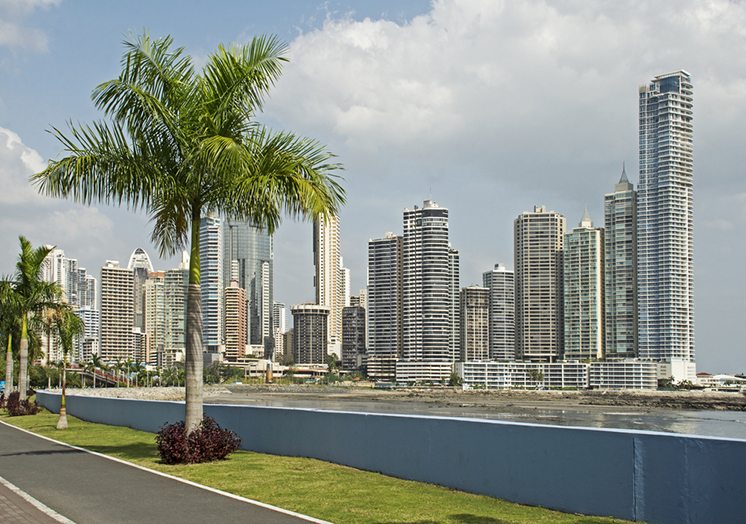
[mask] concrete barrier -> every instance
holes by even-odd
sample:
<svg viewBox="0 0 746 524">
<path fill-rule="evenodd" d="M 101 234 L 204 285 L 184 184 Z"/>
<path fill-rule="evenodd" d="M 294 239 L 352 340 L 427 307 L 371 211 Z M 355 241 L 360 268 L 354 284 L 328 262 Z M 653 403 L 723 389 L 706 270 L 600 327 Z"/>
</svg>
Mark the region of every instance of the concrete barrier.
<svg viewBox="0 0 746 524">
<path fill-rule="evenodd" d="M 552 426 L 474 419 L 363 413 L 232 405 L 205 405 L 205 413 L 240 435 L 243 449 L 282 455 L 311 457 L 402 478 L 423 481 L 530 505 L 537 505 L 569 512 L 610 516 L 653 523 L 721 523 L 746 521 L 746 483 L 742 477 L 746 460 L 746 440 L 713 438 L 653 432 Z M 75 396 L 67 396 L 68 413 L 85 420 L 123 426 L 154 432 L 166 423 L 183 419 L 182 402 L 151 401 Z M 54 412 L 59 410 L 59 393 L 37 392 L 37 402 Z"/>
</svg>

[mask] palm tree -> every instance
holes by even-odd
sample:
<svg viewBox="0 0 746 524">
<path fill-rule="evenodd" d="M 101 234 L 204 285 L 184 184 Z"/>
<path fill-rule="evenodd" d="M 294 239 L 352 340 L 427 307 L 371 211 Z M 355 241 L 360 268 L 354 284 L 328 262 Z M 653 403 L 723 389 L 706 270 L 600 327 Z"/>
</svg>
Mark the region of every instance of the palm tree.
<svg viewBox="0 0 746 524">
<path fill-rule="evenodd" d="M 83 334 L 85 330 L 85 325 L 81 319 L 72 310 L 69 306 L 65 305 L 58 306 L 58 315 L 56 315 L 55 328 L 59 339 L 63 354 L 62 367 L 62 391 L 59 417 L 57 425 L 57 429 L 67 429 L 68 426 L 66 414 L 66 371 L 68 355 L 73 350 L 73 342 L 75 337 Z"/>
<path fill-rule="evenodd" d="M 98 86 L 93 93 L 93 103 L 111 119 L 87 125 L 72 126 L 68 135 L 55 128 L 53 132 L 68 155 L 51 163 L 32 179 L 42 193 L 58 197 L 70 197 L 85 204 L 96 202 L 127 204 L 131 209 L 145 209 L 154 223 L 152 238 L 162 256 L 173 254 L 190 244 L 190 260 L 186 331 L 186 392 L 185 425 L 190 432 L 202 421 L 202 328 L 199 245 L 201 220 L 213 212 L 234 220 L 249 220 L 273 233 L 285 213 L 302 219 L 336 214 L 345 197 L 335 171 L 342 167 L 333 161 L 333 155 L 315 141 L 286 132 L 272 133 L 253 120 L 269 90 L 280 74 L 287 46 L 273 37 L 256 37 L 247 45 L 225 48 L 221 44 L 203 69 L 196 71 L 182 48 L 172 48 L 172 37 L 153 39 L 145 35 L 125 43 L 121 75 Z"/>
<path fill-rule="evenodd" d="M 41 246 L 34 249 L 29 241 L 25 237 L 19 236 L 21 251 L 16 265 L 15 282 L 15 291 L 18 301 L 21 323 L 19 357 L 19 369 L 18 386 L 21 400 L 25 399 L 28 388 L 29 334 L 29 324 L 32 316 L 40 314 L 46 308 L 56 306 L 61 296 L 61 290 L 57 283 L 43 281 L 41 277 L 44 260 L 53 248 L 49 246 Z"/>
<path fill-rule="evenodd" d="M 92 367 L 93 375 L 93 388 L 96 389 L 96 370 L 100 370 L 104 371 L 106 369 L 106 365 L 98 354 L 92 354 L 90 363 Z"/>
<path fill-rule="evenodd" d="M 20 317 L 18 298 L 15 292 L 14 286 L 12 281 L 8 279 L 4 279 L 0 281 L 0 332 L 3 336 L 2 341 L 4 344 L 7 340 L 6 353 L 5 384 L 6 395 L 13 390 L 13 369 L 14 365 L 13 354 L 13 335 L 18 329 L 18 321 Z"/>
</svg>

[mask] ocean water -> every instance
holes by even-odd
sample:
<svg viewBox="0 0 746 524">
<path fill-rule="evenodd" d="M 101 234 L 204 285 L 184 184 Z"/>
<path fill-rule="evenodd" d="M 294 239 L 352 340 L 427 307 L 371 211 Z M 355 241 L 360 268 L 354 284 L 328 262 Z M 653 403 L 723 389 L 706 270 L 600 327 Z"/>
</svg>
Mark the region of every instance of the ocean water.
<svg viewBox="0 0 746 524">
<path fill-rule="evenodd" d="M 746 411 L 694 410 L 676 410 L 657 408 L 645 408 L 605 406 L 574 407 L 529 407 L 517 406 L 495 407 L 465 406 L 461 407 L 440 405 L 416 400 L 365 400 L 313 397 L 306 400 L 300 396 L 286 397 L 282 396 L 274 397 L 261 396 L 253 399 L 251 395 L 233 395 L 229 397 L 208 400 L 213 403 L 233 403 L 261 406 L 309 408 L 359 412 L 406 414 L 476 418 L 554 425 L 586 427 L 646 430 L 704 436 L 746 439 Z"/>
</svg>

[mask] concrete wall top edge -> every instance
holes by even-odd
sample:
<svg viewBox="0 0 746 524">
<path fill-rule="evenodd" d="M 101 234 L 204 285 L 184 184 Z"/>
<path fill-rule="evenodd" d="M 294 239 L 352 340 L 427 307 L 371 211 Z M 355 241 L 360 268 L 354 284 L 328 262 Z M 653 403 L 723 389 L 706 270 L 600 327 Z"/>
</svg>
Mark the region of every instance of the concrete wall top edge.
<svg viewBox="0 0 746 524">
<path fill-rule="evenodd" d="M 746 439 L 666 432 L 617 428 L 600 428 L 579 426 L 544 424 L 465 417 L 455 417 L 428 415 L 387 413 L 336 410 L 315 408 L 259 406 L 240 404 L 221 404 L 205 403 L 205 407 L 211 406 L 238 409 L 277 410 L 286 410 L 304 412 L 354 415 L 370 417 L 422 419 L 488 424 L 513 427 L 550 428 L 561 430 L 566 430 L 621 434 L 626 435 L 655 436 L 669 438 L 682 438 L 713 441 L 737 442 L 746 444 Z M 90 399 L 123 400 L 121 401 L 179 404 L 184 404 L 184 401 L 161 400 L 151 399 L 133 399 L 117 397 L 112 397 L 77 395 L 67 395 L 71 397 Z M 41 390 L 36 393 L 60 396 L 59 392 Z"/>
</svg>

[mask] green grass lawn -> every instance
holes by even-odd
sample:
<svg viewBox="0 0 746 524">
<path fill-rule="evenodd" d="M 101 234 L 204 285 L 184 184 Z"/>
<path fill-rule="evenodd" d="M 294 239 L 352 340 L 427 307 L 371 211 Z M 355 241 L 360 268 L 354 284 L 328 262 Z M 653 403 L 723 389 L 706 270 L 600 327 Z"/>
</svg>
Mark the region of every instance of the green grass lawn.
<svg viewBox="0 0 746 524">
<path fill-rule="evenodd" d="M 337 523 L 401 523 L 416 524 L 439 523 L 573 523 L 580 524 L 624 522 L 620 520 L 567 514 L 536 507 L 520 505 L 485 496 L 475 495 L 425 483 L 403 480 L 313 459 L 281 456 L 242 451 L 235 453 L 227 460 L 205 464 L 172 466 L 160 463 L 154 441 L 154 434 L 121 427 L 90 423 L 69 416 L 69 430 L 61 431 L 54 429 L 58 415 L 43 411 L 36 416 L 12 417 L 0 414 L 0 419 L 25 429 L 65 442 L 126 460 L 146 467 L 239 495 Z"/>
</svg>

